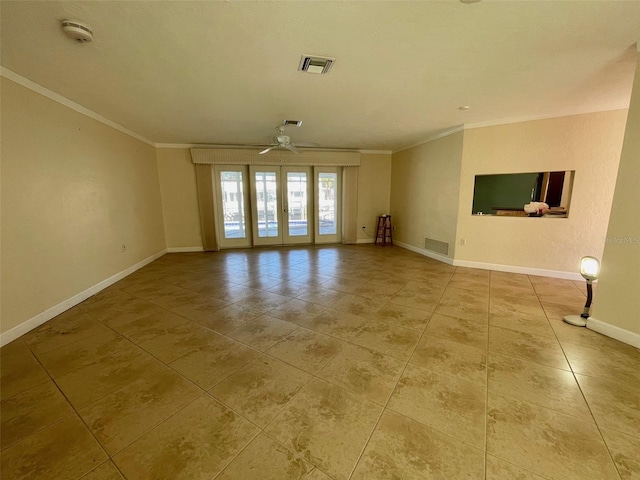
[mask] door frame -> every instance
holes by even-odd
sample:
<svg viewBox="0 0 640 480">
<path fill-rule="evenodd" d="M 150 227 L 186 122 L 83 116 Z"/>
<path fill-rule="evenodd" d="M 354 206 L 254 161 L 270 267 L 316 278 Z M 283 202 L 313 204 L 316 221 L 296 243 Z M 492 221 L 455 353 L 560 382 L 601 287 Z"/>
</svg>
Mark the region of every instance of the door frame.
<svg viewBox="0 0 640 480">
<path fill-rule="evenodd" d="M 250 201 L 252 218 L 253 246 L 308 244 L 312 244 L 314 240 L 314 226 L 315 210 L 313 204 L 313 171 L 311 167 L 305 166 L 253 166 L 249 167 L 249 179 Z M 276 192 L 276 207 L 274 214 L 277 221 L 277 235 L 270 237 L 259 237 L 259 229 L 258 202 L 255 176 L 256 172 L 269 172 L 275 174 Z M 307 174 L 307 190 L 306 194 L 307 204 L 307 235 L 301 236 L 288 234 L 289 214 L 287 176 L 290 173 L 302 172 Z M 268 217 L 265 216 L 265 223 Z"/>
<path fill-rule="evenodd" d="M 312 168 L 307 166 L 280 166 L 281 176 L 281 184 L 283 217 L 282 230 L 283 244 L 287 245 L 300 244 L 312 244 L 314 240 L 314 225 L 315 211 L 313 199 L 313 187 L 314 179 Z M 307 177 L 306 201 L 307 223 L 307 235 L 289 235 L 289 220 L 290 208 L 288 198 L 288 173 L 305 173 Z"/>
<path fill-rule="evenodd" d="M 244 165 L 214 165 L 214 178 L 215 212 L 216 231 L 219 232 L 218 237 L 218 244 L 221 249 L 232 248 L 246 248 L 252 246 L 252 214 L 249 205 L 249 189 L 248 166 Z M 224 171 L 242 172 L 242 193 L 244 209 L 245 231 L 245 238 L 225 238 L 225 229 L 224 227 L 225 217 L 223 209 L 224 205 L 222 197 L 223 192 L 221 174 Z"/>
<path fill-rule="evenodd" d="M 342 205 L 342 167 L 334 167 L 314 166 L 314 187 L 315 189 L 314 204 L 315 223 L 314 221 L 315 244 L 334 243 L 341 243 Z M 321 215 L 320 210 L 320 197 L 321 189 L 319 186 L 319 177 L 321 173 L 336 173 L 336 185 L 334 186 L 337 198 L 335 209 L 334 217 L 336 224 L 336 234 L 320 234 L 320 227 Z"/>
<path fill-rule="evenodd" d="M 252 217 L 253 246 L 282 245 L 282 207 L 281 174 L 279 166 L 256 166 L 250 165 L 249 169 L 250 201 Z M 259 227 L 258 204 L 255 174 L 258 172 L 271 172 L 275 174 L 276 192 L 276 208 L 274 211 L 274 216 L 277 223 L 277 235 L 272 237 L 259 237 Z M 265 214 L 265 226 L 268 226 L 268 214 Z"/>
</svg>

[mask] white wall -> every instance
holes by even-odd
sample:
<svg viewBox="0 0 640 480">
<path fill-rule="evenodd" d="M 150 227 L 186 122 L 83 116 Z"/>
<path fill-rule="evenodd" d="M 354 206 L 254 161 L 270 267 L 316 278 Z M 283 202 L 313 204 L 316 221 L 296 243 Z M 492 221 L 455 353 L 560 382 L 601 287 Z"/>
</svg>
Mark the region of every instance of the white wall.
<svg viewBox="0 0 640 480">
<path fill-rule="evenodd" d="M 640 179 L 640 54 L 639 54 L 619 169 L 607 233 L 607 242 L 604 249 L 600 279 L 592 313 L 593 317 L 604 324 L 589 321 L 588 326 L 640 348 L 640 212 L 638 186 Z"/>
<path fill-rule="evenodd" d="M 2 165 L 1 192 L 2 235 L 1 252 L 1 333 L 5 332 L 108 278 L 165 249 L 165 242 L 155 148 L 2 77 L 1 145 Z M 126 244 L 126 253 L 121 253 L 121 244 Z"/>
<path fill-rule="evenodd" d="M 585 255 L 601 256 L 604 246 L 627 114 L 626 109 L 465 130 L 464 134 L 456 240 L 457 245 L 455 261 L 476 266 L 502 265 L 565 272 L 575 274 L 580 258 Z M 575 179 L 568 219 L 482 216 L 471 216 L 475 175 L 503 173 L 556 171 L 575 170 Z M 466 240 L 466 246 L 459 245 L 462 239 Z"/>
<path fill-rule="evenodd" d="M 423 249 L 425 237 L 449 243 L 449 257 L 453 258 L 455 251 L 456 225 L 457 221 L 461 160 L 465 132 L 458 132 L 413 148 L 393 154 L 391 178 L 391 211 L 396 230 L 394 239 L 416 248 Z"/>
<path fill-rule="evenodd" d="M 358 236 L 358 241 L 374 241 L 375 233 L 377 222 L 377 216 L 390 213 L 391 154 L 362 154 L 358 177 L 358 212 L 357 216 Z M 366 225 L 366 234 L 362 229 L 362 225 Z"/>
<path fill-rule="evenodd" d="M 197 195 L 195 169 L 191 159 L 189 149 L 167 148 L 157 148 L 157 160 L 160 183 L 167 248 L 202 248 L 201 231 Z"/>
</svg>

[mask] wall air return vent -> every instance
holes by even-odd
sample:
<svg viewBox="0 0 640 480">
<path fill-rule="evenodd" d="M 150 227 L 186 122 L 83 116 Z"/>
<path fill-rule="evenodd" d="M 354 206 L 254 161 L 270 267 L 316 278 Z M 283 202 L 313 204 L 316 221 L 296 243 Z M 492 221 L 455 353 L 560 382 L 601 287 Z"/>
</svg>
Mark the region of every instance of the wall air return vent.
<svg viewBox="0 0 640 480">
<path fill-rule="evenodd" d="M 425 237 L 425 250 L 427 250 L 447 256 L 449 255 L 449 243 L 440 241 Z"/>
<path fill-rule="evenodd" d="M 298 70 L 309 73 L 321 74 L 325 74 L 329 71 L 335 60 L 334 58 L 315 56 L 307 55 L 303 55 L 300 62 Z"/>
</svg>

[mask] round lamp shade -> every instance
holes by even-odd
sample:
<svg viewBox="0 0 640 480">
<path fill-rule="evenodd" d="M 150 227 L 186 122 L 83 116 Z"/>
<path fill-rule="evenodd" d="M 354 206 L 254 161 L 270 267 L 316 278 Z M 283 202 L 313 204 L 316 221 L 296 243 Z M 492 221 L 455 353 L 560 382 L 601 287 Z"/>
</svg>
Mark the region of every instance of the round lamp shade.
<svg viewBox="0 0 640 480">
<path fill-rule="evenodd" d="M 581 259 L 581 263 L 580 272 L 583 277 L 588 280 L 596 280 L 598 277 L 600 268 L 600 264 L 599 260 L 594 257 L 586 256 Z"/>
</svg>

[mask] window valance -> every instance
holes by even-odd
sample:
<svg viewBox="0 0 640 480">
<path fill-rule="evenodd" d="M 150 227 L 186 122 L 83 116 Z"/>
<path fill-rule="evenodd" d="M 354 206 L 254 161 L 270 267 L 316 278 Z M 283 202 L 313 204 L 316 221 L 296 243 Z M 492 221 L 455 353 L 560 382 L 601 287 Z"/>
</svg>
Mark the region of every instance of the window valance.
<svg viewBox="0 0 640 480">
<path fill-rule="evenodd" d="M 274 150 L 265 155 L 257 154 L 263 149 L 239 149 L 217 148 L 191 148 L 190 150 L 193 164 L 218 165 L 280 165 L 303 166 L 361 166 L 361 154 L 357 152 L 333 151 L 307 151 L 297 154 L 291 152 Z"/>
</svg>

